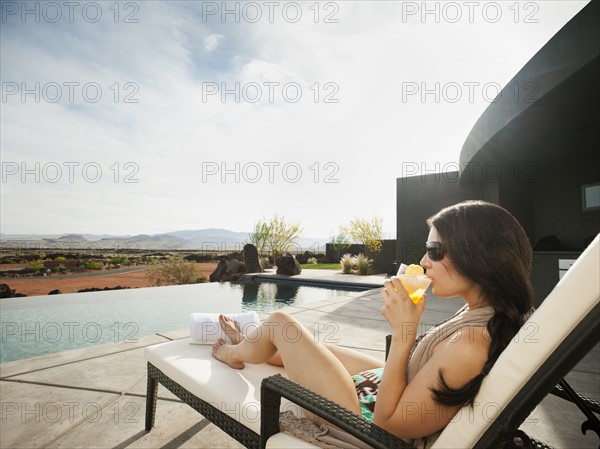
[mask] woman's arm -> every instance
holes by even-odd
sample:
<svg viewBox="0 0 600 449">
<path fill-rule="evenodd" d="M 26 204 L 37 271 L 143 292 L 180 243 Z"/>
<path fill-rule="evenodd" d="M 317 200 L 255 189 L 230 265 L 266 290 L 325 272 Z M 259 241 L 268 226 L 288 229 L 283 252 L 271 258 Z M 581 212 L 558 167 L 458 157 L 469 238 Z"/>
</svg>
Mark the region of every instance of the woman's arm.
<svg viewBox="0 0 600 449">
<path fill-rule="evenodd" d="M 393 277 L 382 293 L 385 301 L 382 312 L 392 327 L 392 345 L 378 392 L 373 423 L 402 438 L 416 438 L 430 435 L 444 428 L 453 418 L 460 406 L 447 407 L 436 403 L 432 396 L 431 387 L 437 386 L 439 371 L 443 371 L 446 382 L 453 388 L 461 387 L 480 372 L 487 359 L 489 339 L 481 328 L 475 332 L 471 329 L 453 335 L 436 346 L 431 358 L 417 374 L 411 382 L 407 384 L 407 369 L 410 352 L 416 338 L 417 330 L 424 308 L 425 299 L 415 306 L 399 284 Z"/>
<path fill-rule="evenodd" d="M 444 373 L 444 379 L 451 388 L 461 387 L 480 372 L 487 359 L 488 342 L 484 338 L 468 336 L 468 331 L 455 334 L 437 346 L 431 358 L 404 389 L 399 401 L 392 415 L 388 417 L 384 424 L 384 428 L 402 438 L 415 438 L 430 435 L 444 428 L 454 417 L 456 413 L 460 410 L 461 406 L 444 406 L 437 403 L 432 396 L 431 387 L 438 384 L 438 378 L 440 370 Z M 380 389 L 377 396 L 376 417 L 381 393 L 384 399 L 388 392 Z"/>
<path fill-rule="evenodd" d="M 417 305 L 413 304 L 400 282 L 395 276 L 390 280 L 385 282 L 382 292 L 384 304 L 380 311 L 390 325 L 392 334 L 392 342 L 379 388 L 374 416 L 374 423 L 395 434 L 395 417 L 407 385 L 407 369 L 410 352 L 416 338 L 419 324 L 426 302 L 425 296 Z"/>
</svg>

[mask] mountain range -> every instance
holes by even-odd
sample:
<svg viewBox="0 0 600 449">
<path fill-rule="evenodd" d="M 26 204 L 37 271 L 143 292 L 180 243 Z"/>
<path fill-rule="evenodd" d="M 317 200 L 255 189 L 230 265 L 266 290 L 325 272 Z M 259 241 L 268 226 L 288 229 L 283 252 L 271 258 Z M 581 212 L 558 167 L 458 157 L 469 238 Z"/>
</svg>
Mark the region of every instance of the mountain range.
<svg viewBox="0 0 600 449">
<path fill-rule="evenodd" d="M 184 230 L 151 235 L 143 234 L 131 236 L 123 236 L 103 234 L 46 234 L 42 235 L 30 234 L 0 234 L 0 246 L 4 249 L 16 248 L 78 249 L 115 249 L 174 250 L 205 250 L 218 251 L 241 250 L 244 244 L 249 241 L 249 232 L 238 232 L 222 229 L 209 228 L 200 230 Z M 331 239 L 325 238 L 300 238 L 297 243 L 300 249 L 315 252 L 325 252 L 325 244 Z"/>
</svg>

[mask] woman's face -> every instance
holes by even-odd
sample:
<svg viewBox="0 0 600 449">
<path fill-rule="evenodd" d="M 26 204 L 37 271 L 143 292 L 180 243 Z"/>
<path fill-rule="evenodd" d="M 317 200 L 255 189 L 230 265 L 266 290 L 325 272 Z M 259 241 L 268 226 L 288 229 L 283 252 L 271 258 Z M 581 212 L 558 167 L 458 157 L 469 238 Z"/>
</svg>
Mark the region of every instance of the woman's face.
<svg viewBox="0 0 600 449">
<path fill-rule="evenodd" d="M 426 252 L 419 264 L 426 269 L 426 273 L 432 280 L 432 293 L 437 296 L 446 298 L 453 297 L 471 298 L 474 293 L 478 294 L 479 290 L 474 282 L 464 277 L 455 270 L 448 258 L 447 254 L 440 261 L 432 261 Z M 444 243 L 441 239 L 435 227 L 431 226 L 427 241 Z"/>
</svg>

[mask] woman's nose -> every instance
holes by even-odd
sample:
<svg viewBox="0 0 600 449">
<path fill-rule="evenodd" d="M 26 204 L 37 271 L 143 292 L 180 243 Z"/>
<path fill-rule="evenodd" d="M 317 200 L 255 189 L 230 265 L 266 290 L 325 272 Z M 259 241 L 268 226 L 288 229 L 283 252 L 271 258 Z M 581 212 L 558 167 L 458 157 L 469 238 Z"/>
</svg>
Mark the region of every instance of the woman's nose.
<svg viewBox="0 0 600 449">
<path fill-rule="evenodd" d="M 420 265 L 424 267 L 424 268 L 428 268 L 431 266 L 429 258 L 427 257 L 427 253 L 425 253 L 420 261 Z"/>
</svg>

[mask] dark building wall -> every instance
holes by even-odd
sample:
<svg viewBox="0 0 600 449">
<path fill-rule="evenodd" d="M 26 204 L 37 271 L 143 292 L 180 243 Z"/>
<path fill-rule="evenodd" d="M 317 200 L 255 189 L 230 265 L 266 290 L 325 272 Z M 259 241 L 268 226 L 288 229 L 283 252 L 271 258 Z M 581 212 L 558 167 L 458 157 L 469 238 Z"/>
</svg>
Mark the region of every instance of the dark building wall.
<svg viewBox="0 0 600 449">
<path fill-rule="evenodd" d="M 394 240 L 386 239 L 382 241 L 382 246 L 380 252 L 376 254 L 370 254 L 369 257 L 373 259 L 373 269 L 382 272 L 387 272 L 391 265 L 393 265 L 395 261 L 396 249 L 396 241 Z M 359 244 L 350 244 L 342 248 L 336 247 L 330 243 L 326 243 L 326 259 L 328 263 L 336 263 L 340 262 L 340 258 L 345 254 L 350 254 L 355 256 L 360 253 L 365 254 L 366 252 L 365 245 Z"/>
<path fill-rule="evenodd" d="M 374 256 L 374 263 L 373 268 L 378 271 L 383 272 L 389 272 L 392 270 L 395 263 L 396 249 L 396 240 L 387 239 L 382 241 L 382 247 L 380 252 Z"/>
<path fill-rule="evenodd" d="M 597 149 L 589 147 L 587 154 L 580 154 L 576 157 L 568 157 L 558 163 L 544 165 L 540 182 L 534 185 L 533 194 L 533 212 L 535 225 L 533 234 L 536 242 L 544 236 L 555 235 L 560 241 L 564 250 L 584 250 L 584 240 L 594 236 L 600 232 L 600 210 L 583 211 L 582 194 L 582 185 L 600 181 L 600 163 L 582 163 L 586 161 L 591 162 L 598 160 Z M 565 151 L 566 155 L 574 153 Z"/>
<path fill-rule="evenodd" d="M 534 223 L 535 225 L 534 213 L 533 192 L 535 183 L 539 182 L 539 178 L 533 178 L 534 168 L 524 164 L 517 163 L 504 166 L 501 180 L 499 182 L 499 197 L 497 203 L 509 211 L 516 218 L 526 231 L 532 245 L 535 243 L 534 236 Z"/>
<path fill-rule="evenodd" d="M 397 178 L 397 219 L 396 242 L 396 263 L 418 263 L 424 254 L 424 245 L 429 231 L 426 223 L 427 219 L 443 208 L 468 199 L 483 199 L 483 185 L 474 182 L 462 184 L 458 182 L 458 172 L 448 172 L 444 173 L 434 174 L 401 178 Z"/>
</svg>

